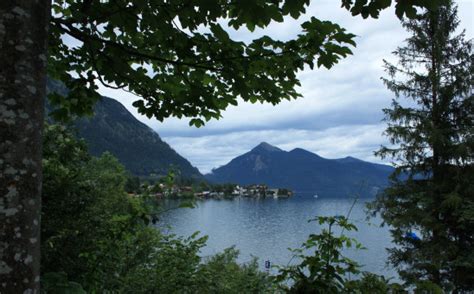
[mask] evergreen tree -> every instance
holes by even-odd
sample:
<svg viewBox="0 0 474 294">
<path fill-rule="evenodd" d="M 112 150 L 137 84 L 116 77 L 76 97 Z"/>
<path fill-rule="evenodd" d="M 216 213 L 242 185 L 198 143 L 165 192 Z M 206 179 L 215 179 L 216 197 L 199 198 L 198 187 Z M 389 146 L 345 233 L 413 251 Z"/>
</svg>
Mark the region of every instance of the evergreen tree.
<svg viewBox="0 0 474 294">
<path fill-rule="evenodd" d="M 389 78 L 382 78 L 385 84 L 395 95 L 391 108 L 384 110 L 388 124 L 386 133 L 394 147 L 382 147 L 376 154 L 383 158 L 388 157 L 393 159 L 397 168 L 391 179 L 391 186 L 371 205 L 374 213 L 380 213 L 385 223 L 391 226 L 392 236 L 396 247 L 389 250 L 391 263 L 396 266 L 402 279 L 409 284 L 432 282 L 454 292 L 474 289 L 474 237 L 474 168 L 473 164 L 474 128 L 474 100 L 472 92 L 473 78 L 473 64 L 472 41 L 466 41 L 464 32 L 454 35 L 459 23 L 457 17 L 457 7 L 450 2 L 434 11 L 426 11 L 416 18 L 402 21 L 403 25 L 411 34 L 405 45 L 394 52 L 399 64 L 384 63 Z"/>
</svg>

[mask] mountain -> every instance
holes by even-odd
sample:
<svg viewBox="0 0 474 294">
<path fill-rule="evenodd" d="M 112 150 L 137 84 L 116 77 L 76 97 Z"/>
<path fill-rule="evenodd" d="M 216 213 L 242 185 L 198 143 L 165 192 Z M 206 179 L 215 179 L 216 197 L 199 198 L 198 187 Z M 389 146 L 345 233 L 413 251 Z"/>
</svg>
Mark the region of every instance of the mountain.
<svg viewBox="0 0 474 294">
<path fill-rule="evenodd" d="M 225 165 L 213 170 L 212 173 L 206 175 L 206 179 L 215 183 L 234 183 L 245 185 L 263 183 L 271 187 L 280 188 L 289 188 L 298 193 L 304 193 L 317 194 L 322 197 L 345 197 L 359 193 L 363 196 L 372 196 L 381 188 L 387 185 L 389 176 L 394 169 L 390 166 L 372 163 L 351 157 L 339 159 L 327 159 L 299 147 L 288 152 L 280 149 L 267 143 L 263 142 L 248 152 L 235 158 Z"/>
<path fill-rule="evenodd" d="M 95 156 L 100 156 L 103 152 L 108 151 L 118 158 L 121 163 L 133 174 L 139 176 L 164 175 L 172 168 L 179 170 L 183 178 L 203 179 L 198 169 L 194 167 L 183 157 L 174 150 L 165 142 L 160 137 L 156 132 L 143 123 L 137 120 L 122 104 L 115 100 L 107 97 L 102 97 L 102 99 L 96 103 L 93 116 L 89 118 L 83 118 L 77 119 L 74 123 L 75 128 L 77 129 L 78 137 L 85 139 L 91 154 Z M 53 81 L 48 81 L 48 90 L 60 92 L 65 92 L 64 88 L 58 83 Z"/>
<path fill-rule="evenodd" d="M 95 115 L 91 118 L 83 118 L 78 120 L 75 124 L 77 128 L 79 137 L 84 138 L 92 155 L 99 155 L 106 151 L 110 152 L 120 160 L 130 172 L 136 175 L 140 175 L 147 176 L 151 174 L 164 175 L 172 167 L 180 171 L 182 177 L 187 178 L 201 178 L 202 176 L 197 168 L 193 167 L 185 158 L 181 156 L 166 143 L 164 142 L 156 132 L 136 119 L 124 106 L 114 99 L 104 97 L 95 105 Z"/>
</svg>

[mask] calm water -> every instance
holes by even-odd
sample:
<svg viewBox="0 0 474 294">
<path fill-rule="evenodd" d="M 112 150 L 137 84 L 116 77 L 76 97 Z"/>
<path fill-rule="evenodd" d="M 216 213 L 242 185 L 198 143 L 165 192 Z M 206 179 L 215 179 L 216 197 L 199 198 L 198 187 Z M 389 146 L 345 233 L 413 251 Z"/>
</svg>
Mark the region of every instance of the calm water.
<svg viewBox="0 0 474 294">
<path fill-rule="evenodd" d="M 202 256 L 207 256 L 220 252 L 224 249 L 234 245 L 240 250 L 240 262 L 249 261 L 253 256 L 259 257 L 259 263 L 263 269 L 265 260 L 270 260 L 273 265 L 287 265 L 292 260 L 292 253 L 286 248 L 298 248 L 307 238 L 308 234 L 320 231 L 320 226 L 315 222 L 307 222 L 316 216 L 335 215 L 347 215 L 353 203 L 353 199 L 316 199 L 309 195 L 305 196 L 300 195 L 287 199 L 249 199 L 245 198 L 232 200 L 208 200 L 198 202 L 197 208 L 192 209 L 182 208 L 169 211 L 162 216 L 159 226 L 166 231 L 181 236 L 188 236 L 197 231 L 209 236 L 207 245 L 202 251 Z M 379 227 L 380 220 L 371 219 L 371 223 L 366 222 L 365 205 L 365 200 L 359 200 L 351 211 L 350 219 L 360 230 L 347 235 L 357 238 L 367 249 L 363 250 L 350 250 L 346 252 L 346 256 L 351 257 L 363 265 L 363 269 L 388 276 L 395 276 L 394 271 L 386 266 L 387 255 L 385 248 L 391 246 L 388 229 Z"/>
</svg>

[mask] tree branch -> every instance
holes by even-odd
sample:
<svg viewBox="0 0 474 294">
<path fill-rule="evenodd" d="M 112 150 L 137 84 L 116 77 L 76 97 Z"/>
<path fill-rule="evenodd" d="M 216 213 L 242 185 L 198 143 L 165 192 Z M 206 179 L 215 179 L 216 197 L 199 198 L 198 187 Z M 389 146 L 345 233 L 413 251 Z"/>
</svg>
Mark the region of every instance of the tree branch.
<svg viewBox="0 0 474 294">
<path fill-rule="evenodd" d="M 195 68 L 199 68 L 214 71 L 222 71 L 222 69 L 214 67 L 209 66 L 205 66 L 201 64 L 197 63 L 180 62 L 180 61 L 171 60 L 142 52 L 128 46 L 111 41 L 103 39 L 97 36 L 87 34 L 80 30 L 76 28 L 70 23 L 57 18 L 51 18 L 53 23 L 60 29 L 72 37 L 83 42 L 90 40 L 96 41 L 110 46 L 118 49 L 125 53 L 125 54 L 150 60 L 158 61 L 163 63 L 186 66 Z"/>
</svg>

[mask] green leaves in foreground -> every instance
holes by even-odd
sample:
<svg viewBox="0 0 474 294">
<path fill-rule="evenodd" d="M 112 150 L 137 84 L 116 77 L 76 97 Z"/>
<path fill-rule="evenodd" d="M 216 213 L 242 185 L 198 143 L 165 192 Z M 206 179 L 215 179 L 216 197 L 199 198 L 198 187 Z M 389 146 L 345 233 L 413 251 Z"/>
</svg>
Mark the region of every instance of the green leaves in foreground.
<svg viewBox="0 0 474 294">
<path fill-rule="evenodd" d="M 72 294 L 85 294 L 88 292 L 85 292 L 81 285 L 75 282 L 68 281 L 67 275 L 63 272 L 59 273 L 53 272 L 49 272 L 51 273 L 44 274 L 42 278 L 42 289 L 43 293 L 50 294 L 65 294 L 63 293 Z"/>
<path fill-rule="evenodd" d="M 329 68 L 352 53 L 354 35 L 334 23 L 313 18 L 303 23 L 299 34 L 289 41 L 281 41 L 265 36 L 244 42 L 232 38 L 228 32 L 230 28 L 237 29 L 244 27 L 252 31 L 256 28 L 265 28 L 273 22 L 282 22 L 285 16 L 299 18 L 304 12 L 310 0 L 248 1 L 228 1 L 206 0 L 192 1 L 192 6 L 185 0 L 169 1 L 156 0 L 134 1 L 97 1 L 53 0 L 52 6 L 53 11 L 50 28 L 48 74 L 53 79 L 61 81 L 70 89 L 69 93 L 61 95 L 52 93 L 50 97 L 57 118 L 65 118 L 69 115 L 91 113 L 93 104 L 98 99 L 96 83 L 114 89 L 123 89 L 142 97 L 133 104 L 142 114 L 162 120 L 170 116 L 190 118 L 190 124 L 199 127 L 211 119 L 218 119 L 229 105 L 237 105 L 239 100 L 275 104 L 300 97 L 295 88 L 300 85 L 296 73 L 307 67 L 322 66 Z M 74 39 L 73 49 L 63 41 Z"/>
<path fill-rule="evenodd" d="M 350 238 L 341 233 L 338 237 L 335 232 L 336 229 L 350 231 L 357 230 L 355 226 L 348 221 L 348 219 L 342 216 L 333 216 L 331 217 L 320 217 L 310 221 L 317 221 L 321 225 L 328 225 L 318 234 L 311 234 L 301 248 L 292 250 L 295 254 L 295 257 L 302 261 L 300 264 L 281 269 L 276 281 L 289 281 L 292 285 L 289 292 L 298 293 L 340 293 L 345 289 L 345 285 L 348 275 L 354 275 L 359 273 L 360 266 L 354 261 L 342 255 L 342 250 L 346 248 L 350 248 L 354 247 L 358 249 L 362 248 L 361 244 L 357 242 L 354 238 Z M 312 255 L 305 255 L 309 251 L 314 251 Z"/>
<path fill-rule="evenodd" d="M 347 237 L 344 232 L 357 231 L 356 227 L 344 216 L 330 216 L 328 217 L 319 217 L 309 221 L 315 221 L 325 226 L 319 234 L 311 234 L 301 248 L 291 250 L 295 253 L 294 257 L 301 262 L 299 264 L 280 268 L 279 274 L 275 277 L 281 291 L 288 293 L 335 293 L 355 293 L 359 294 L 372 293 L 378 294 L 395 293 L 409 293 L 407 289 L 403 286 L 375 273 L 361 272 L 359 264 L 343 255 L 343 251 L 351 248 L 358 249 L 364 249 L 356 239 Z M 415 293 L 442 293 L 441 288 L 436 284 L 426 281 L 422 281 L 414 286 Z M 307 252 L 313 252 L 310 256 Z"/>
<path fill-rule="evenodd" d="M 265 29 L 273 22 L 282 22 L 287 17 L 300 18 L 305 12 L 310 0 L 223 1 L 219 0 L 177 0 L 173 1 L 155 0 L 130 1 L 126 0 L 102 1 L 53 0 L 50 26 L 48 74 L 52 79 L 62 81 L 71 91 L 66 95 L 50 94 L 50 100 L 56 110 L 54 114 L 56 118 L 64 119 L 73 114 L 90 114 L 94 103 L 99 99 L 97 84 L 114 89 L 121 89 L 142 97 L 133 104 L 140 113 L 161 120 L 173 116 L 178 118 L 190 117 L 190 124 L 199 127 L 212 119 L 220 119 L 222 111 L 230 105 L 237 105 L 239 100 L 275 104 L 300 97 L 295 88 L 301 84 L 296 74 L 306 67 L 322 66 L 329 69 L 341 59 L 351 54 L 355 36 L 333 22 L 313 18 L 302 23 L 299 34 L 284 42 L 266 35 L 243 42 L 227 33 L 245 27 L 251 32 L 258 28 Z M 392 0 L 342 0 L 342 6 L 355 15 L 377 18 L 380 12 L 392 4 Z M 445 0 L 398 0 L 394 6 L 398 17 L 416 17 L 416 9 L 435 8 Z"/>
<path fill-rule="evenodd" d="M 417 9 L 424 9 L 435 10 L 441 5 L 446 5 L 447 0 L 399 0 L 395 1 L 389 0 L 370 0 L 372 1 L 364 0 L 342 0 L 342 6 L 351 12 L 353 16 L 360 15 L 364 18 L 372 17 L 373 18 L 378 18 L 381 11 L 391 6 L 393 1 L 395 4 L 395 13 L 400 20 L 405 17 L 412 19 L 417 17 Z"/>
</svg>

